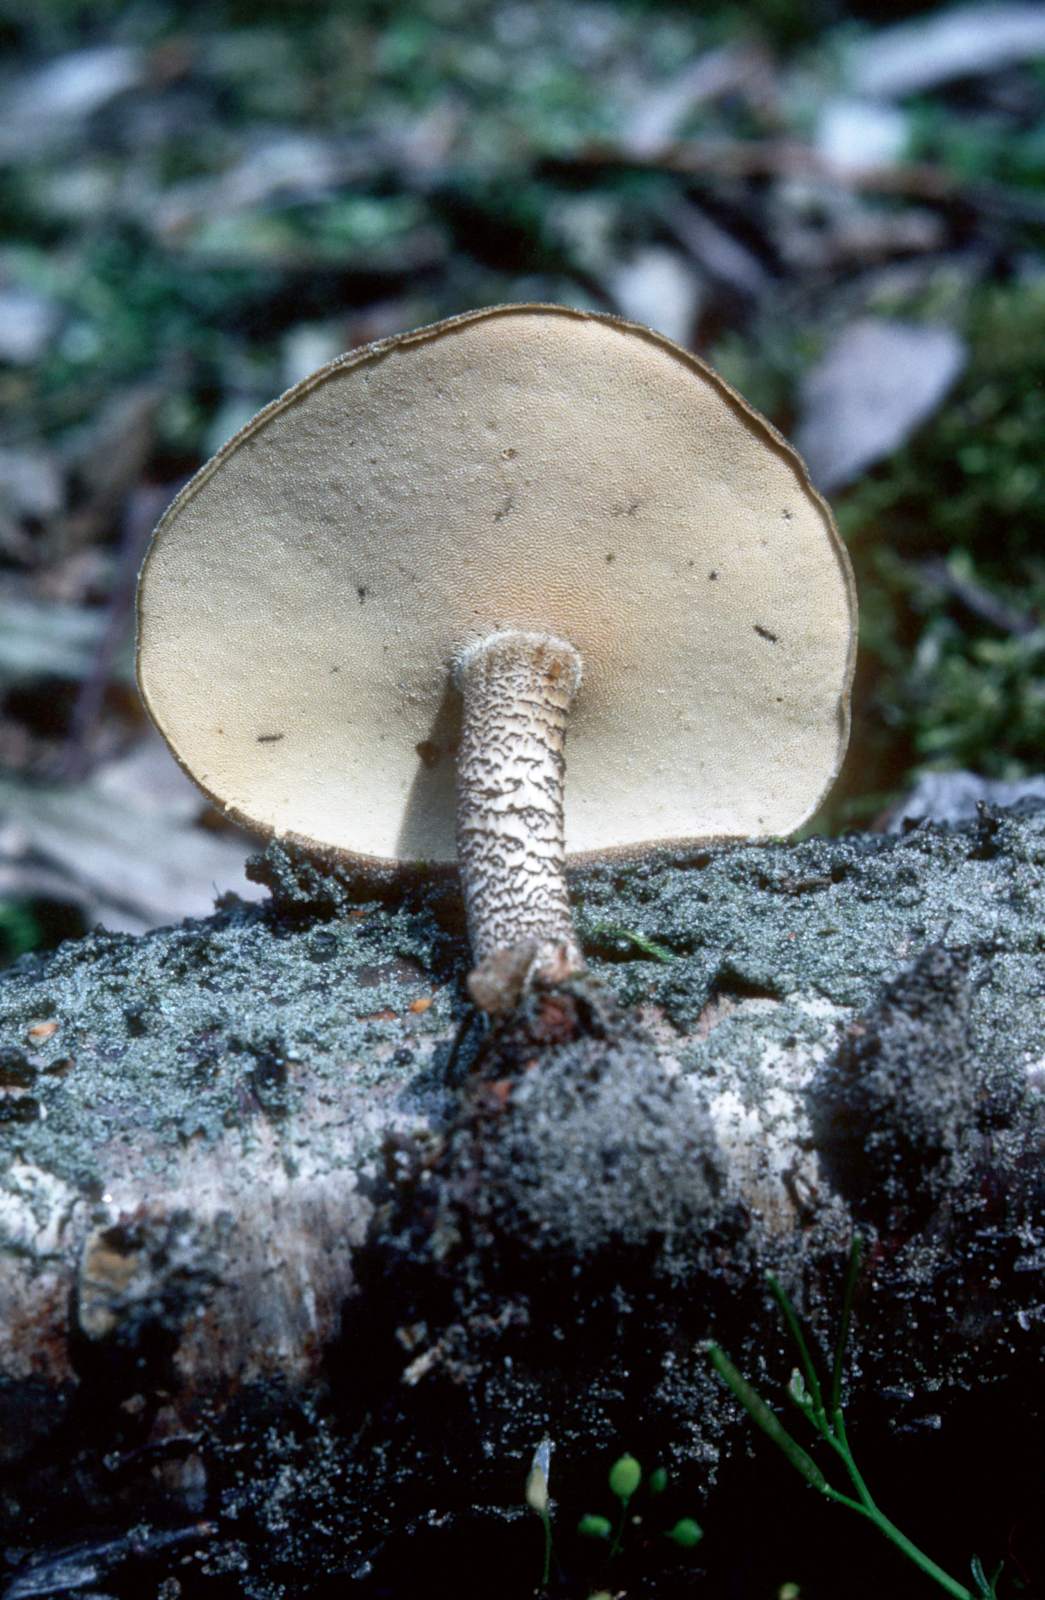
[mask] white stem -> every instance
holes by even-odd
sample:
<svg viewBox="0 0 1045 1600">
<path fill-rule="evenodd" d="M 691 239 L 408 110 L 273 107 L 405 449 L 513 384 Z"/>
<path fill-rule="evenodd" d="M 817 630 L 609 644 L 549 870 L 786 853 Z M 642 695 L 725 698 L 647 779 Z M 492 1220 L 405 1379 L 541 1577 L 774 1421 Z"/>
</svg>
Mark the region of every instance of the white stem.
<svg viewBox="0 0 1045 1600">
<path fill-rule="evenodd" d="M 546 635 L 504 630 L 468 648 L 456 663 L 456 681 L 464 700 L 462 738 L 457 760 L 457 849 L 475 967 L 469 982 L 475 1002 L 488 1011 L 508 1011 L 535 978 L 554 983 L 584 969 L 569 907 L 564 872 L 563 788 L 566 716 L 581 679 L 581 657 L 569 643 Z"/>
</svg>

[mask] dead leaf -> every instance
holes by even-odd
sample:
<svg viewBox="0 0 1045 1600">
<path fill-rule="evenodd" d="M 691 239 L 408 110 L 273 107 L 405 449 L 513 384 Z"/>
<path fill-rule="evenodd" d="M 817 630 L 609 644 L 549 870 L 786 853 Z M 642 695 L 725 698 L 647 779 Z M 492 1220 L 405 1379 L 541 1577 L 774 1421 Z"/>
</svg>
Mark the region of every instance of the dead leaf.
<svg viewBox="0 0 1045 1600">
<path fill-rule="evenodd" d="M 699 276 L 686 264 L 678 253 L 665 247 L 651 245 L 640 249 L 608 275 L 608 286 L 618 309 L 625 317 L 655 329 L 684 346 L 690 343 L 703 298 L 703 288 Z"/>
<path fill-rule="evenodd" d="M 11 365 L 32 366 L 42 358 L 58 327 L 60 316 L 57 306 L 48 298 L 32 290 L 13 287 L 0 291 L 0 361 Z"/>
<path fill-rule="evenodd" d="M 895 450 L 935 411 L 960 372 L 967 356 L 964 343 L 950 327 L 864 318 L 848 326 L 806 376 L 799 391 L 799 419 L 793 437 L 817 487 L 829 493 L 851 482 L 863 471 Z"/>
<path fill-rule="evenodd" d="M 854 173 L 897 164 L 905 154 L 909 139 L 909 125 L 906 113 L 894 105 L 864 99 L 836 97 L 828 101 L 819 112 L 815 136 L 815 148 L 832 167 L 842 173 Z"/>
<path fill-rule="evenodd" d="M 110 928 L 137 931 L 211 913 L 217 895 L 230 887 L 244 899 L 263 899 L 265 890 L 246 881 L 242 870 L 251 845 L 182 823 L 161 810 L 146 812 L 108 792 L 95 781 L 72 789 L 0 779 L 0 894 L 43 894 L 83 905 L 90 920 L 100 920 Z"/>
<path fill-rule="evenodd" d="M 106 402 L 96 422 L 79 436 L 71 460 L 80 489 L 76 509 L 66 518 L 65 545 L 72 549 L 109 530 L 132 490 L 139 484 L 154 446 L 156 415 L 164 395 L 158 385 L 142 384 L 117 392 Z"/>
<path fill-rule="evenodd" d="M 976 820 L 979 805 L 1010 807 L 1026 801 L 1045 803 L 1045 773 L 1018 780 L 990 779 L 969 771 L 954 770 L 946 772 L 926 772 L 918 779 L 910 793 L 887 814 L 884 825 L 887 832 L 903 833 L 905 823 L 924 820 L 951 825 L 960 825 Z"/>
<path fill-rule="evenodd" d="M 696 264 L 709 278 L 751 298 L 757 298 L 768 286 L 770 276 L 756 255 L 727 230 L 695 205 L 677 195 L 657 209 L 660 217 L 691 256 Z"/>
<path fill-rule="evenodd" d="M 760 101 L 772 99 L 774 89 L 771 65 L 764 51 L 750 45 L 728 44 L 703 54 L 665 82 L 652 89 L 644 86 L 638 104 L 625 119 L 620 131 L 620 140 L 623 147 L 640 156 L 653 153 L 677 134 L 696 109 L 726 95 L 747 91 Z"/>
<path fill-rule="evenodd" d="M 70 605 L 0 596 L 0 682 L 12 683 L 46 675 L 77 679 L 86 675 L 105 628 L 106 618 L 103 612 Z"/>
<path fill-rule="evenodd" d="M 918 93 L 958 78 L 986 75 L 1018 62 L 1045 55 L 1045 6 L 1038 4 L 1017 5 L 967 5 L 887 28 L 856 46 L 850 58 L 850 79 L 858 93 L 872 97 L 897 98 Z"/>
<path fill-rule="evenodd" d="M 312 132 L 248 130 L 234 161 L 217 177 L 194 179 L 172 186 L 157 204 L 149 221 L 158 236 L 172 244 L 205 219 L 258 210 L 277 199 L 283 202 L 316 198 L 343 184 L 359 180 L 366 173 L 366 161 L 355 148 Z"/>
<path fill-rule="evenodd" d="M 13 563 L 33 566 L 37 557 L 35 531 L 56 516 L 64 503 L 64 488 L 62 476 L 51 453 L 41 449 L 23 448 L 0 448 L 0 555 Z"/>
<path fill-rule="evenodd" d="M 101 45 L 61 54 L 20 78 L 4 98 L 0 120 L 0 155 L 13 159 L 24 158 L 27 142 L 38 157 L 42 150 L 51 150 L 71 140 L 86 119 L 117 96 L 143 81 L 146 70 L 146 58 L 140 50 L 127 45 Z"/>
<path fill-rule="evenodd" d="M 192 825 L 208 809 L 208 802 L 193 782 L 177 764 L 159 733 L 150 728 L 128 753 L 97 771 L 92 782 L 100 794 L 111 799 L 118 805 L 171 822 Z"/>
</svg>

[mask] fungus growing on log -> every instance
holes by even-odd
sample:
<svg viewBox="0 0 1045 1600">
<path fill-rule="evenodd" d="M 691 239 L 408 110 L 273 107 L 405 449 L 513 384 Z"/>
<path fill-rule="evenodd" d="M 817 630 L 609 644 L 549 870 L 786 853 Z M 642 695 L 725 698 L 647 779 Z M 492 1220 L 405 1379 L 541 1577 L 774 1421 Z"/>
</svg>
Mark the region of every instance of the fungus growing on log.
<svg viewBox="0 0 1045 1600">
<path fill-rule="evenodd" d="M 814 811 L 839 769 L 847 737 L 856 607 L 850 566 L 828 511 L 787 442 L 701 361 L 645 327 L 561 307 L 517 305 L 474 312 L 354 351 L 329 364 L 268 406 L 197 474 L 158 524 L 139 585 L 138 678 L 147 707 L 180 763 L 228 816 L 369 873 L 459 861 L 476 962 L 472 994 L 488 1011 L 508 1009 L 532 980 L 558 981 L 584 968 L 565 893 L 564 860 L 792 831 Z M 570 717 L 570 780 L 563 789 L 566 714 Z"/>
</svg>

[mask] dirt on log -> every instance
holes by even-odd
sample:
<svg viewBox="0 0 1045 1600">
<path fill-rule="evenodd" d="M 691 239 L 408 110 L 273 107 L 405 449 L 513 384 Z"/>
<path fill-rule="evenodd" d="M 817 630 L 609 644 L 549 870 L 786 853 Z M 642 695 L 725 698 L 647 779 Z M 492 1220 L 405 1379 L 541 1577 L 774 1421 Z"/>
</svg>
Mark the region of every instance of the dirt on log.
<svg viewBox="0 0 1045 1600">
<path fill-rule="evenodd" d="M 803 1597 L 926 1592 L 896 1552 L 807 1489 L 752 1425 L 707 1362 L 713 1337 L 771 1401 L 781 1404 L 794 1356 L 764 1281 L 768 1268 L 786 1285 L 829 1368 L 850 1239 L 865 1240 L 846 1364 L 847 1412 L 858 1458 L 894 1520 L 963 1574 L 974 1551 L 1034 1592 L 1045 1573 L 1035 1479 L 1042 1404 L 1042 1094 L 1045 1083 L 1045 809 L 1029 806 L 960 828 L 704 851 L 576 872 L 571 885 L 592 979 L 541 992 L 488 1033 L 468 1010 L 461 906 L 451 880 L 379 895 L 273 846 L 256 865 L 273 898 L 140 938 L 99 932 L 0 975 L 0 1553 L 0 1596 L 256 1597 L 427 1594 L 681 1594 L 771 1595 L 801 1567 Z M 668 1472 L 668 1489 L 638 1509 L 617 1556 L 575 1532 L 581 1513 L 607 1511 L 606 1467 L 625 1449 Z M 553 1567 L 541 1587 L 542 1531 L 522 1492 L 534 1447 L 552 1441 Z M 690 1552 L 663 1537 L 682 1514 L 708 1530 Z"/>
</svg>

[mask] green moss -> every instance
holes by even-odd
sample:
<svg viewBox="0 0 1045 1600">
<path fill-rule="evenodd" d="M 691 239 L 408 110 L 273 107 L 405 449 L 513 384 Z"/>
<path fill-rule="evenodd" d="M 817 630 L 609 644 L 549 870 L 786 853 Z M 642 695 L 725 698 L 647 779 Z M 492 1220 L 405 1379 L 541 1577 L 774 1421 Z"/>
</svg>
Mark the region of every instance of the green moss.
<svg viewBox="0 0 1045 1600">
<path fill-rule="evenodd" d="M 938 163 L 963 181 L 1041 188 L 1045 181 L 1045 128 L 1036 117 L 1021 129 L 1014 128 L 1012 117 L 990 112 L 970 116 L 969 111 L 927 100 L 912 108 L 910 156 Z M 1043 75 L 1039 64 L 1036 75 Z"/>
<path fill-rule="evenodd" d="M 30 904 L 23 899 L 0 900 L 0 967 L 35 948 L 41 941 L 41 928 Z"/>
</svg>

